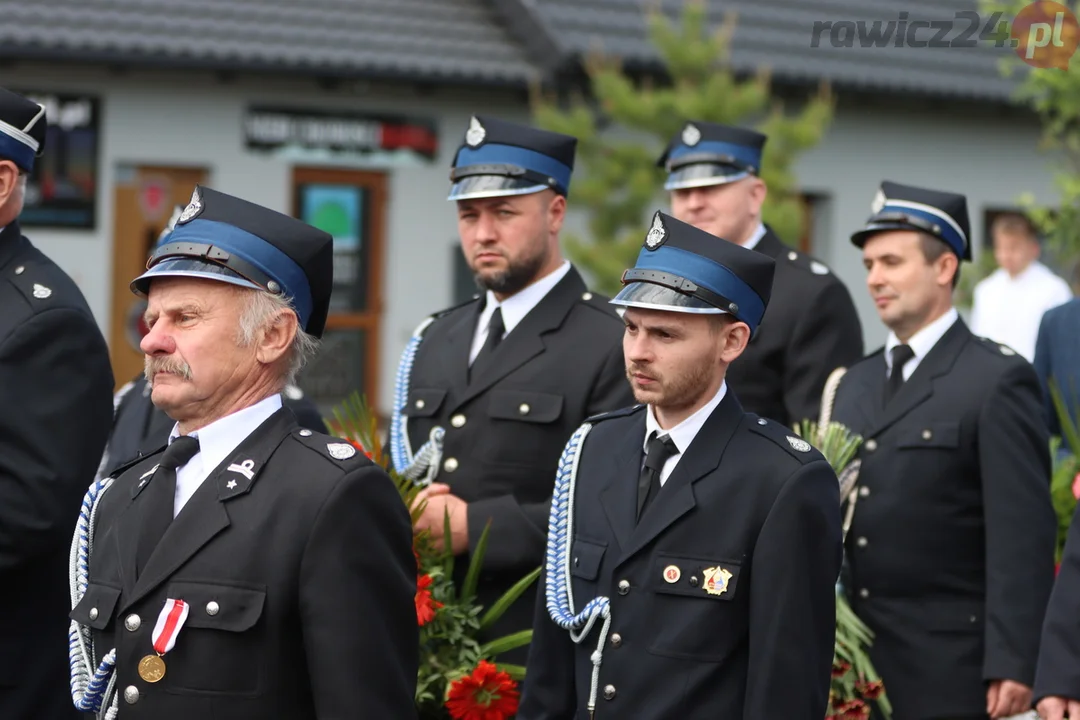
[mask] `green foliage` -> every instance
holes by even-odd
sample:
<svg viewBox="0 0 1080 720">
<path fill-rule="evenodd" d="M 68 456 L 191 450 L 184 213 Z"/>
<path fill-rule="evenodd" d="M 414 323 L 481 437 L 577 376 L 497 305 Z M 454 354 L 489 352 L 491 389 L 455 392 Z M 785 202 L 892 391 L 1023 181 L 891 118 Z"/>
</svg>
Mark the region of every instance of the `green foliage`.
<svg viewBox="0 0 1080 720">
<path fill-rule="evenodd" d="M 1069 528 L 1075 513 L 1077 501 L 1073 488 L 1076 476 L 1080 471 L 1080 431 L 1069 412 L 1063 393 L 1055 378 L 1049 378 L 1049 391 L 1062 434 L 1061 438 L 1052 438 L 1050 450 L 1054 463 L 1051 481 L 1051 497 L 1057 519 L 1058 529 L 1055 562 L 1060 562 Z M 1072 396 L 1072 407 L 1078 407 L 1075 392 Z M 1062 442 L 1066 444 L 1067 452 L 1059 452 Z"/>
<path fill-rule="evenodd" d="M 738 78 L 731 68 L 729 47 L 737 23 L 732 13 L 715 33 L 709 31 L 705 2 L 688 1 L 677 23 L 653 9 L 647 16 L 648 35 L 665 70 L 664 78 L 634 79 L 624 73 L 618 60 L 597 54 L 585 62 L 598 112 L 581 96 L 564 108 L 553 99 L 534 92 L 534 118 L 537 126 L 578 137 L 579 142 L 571 193 L 573 207 L 587 210 L 589 239 L 566 235 L 565 246 L 569 257 L 592 277 L 597 290 L 611 295 L 618 291 L 622 271 L 633 264 L 647 230 L 647 223 L 654 210 L 667 204 L 662 191 L 665 174 L 655 164 L 667 143 L 690 119 L 753 127 L 768 135 L 763 154 L 761 175 L 769 189 L 762 217 L 781 237 L 793 242 L 802 232 L 803 210 L 791 165 L 798 153 L 818 144 L 833 116 L 834 100 L 826 84 L 794 115 L 789 116 L 773 94 L 767 69 L 750 78 Z"/>
<path fill-rule="evenodd" d="M 1080 257 L 1080 63 L 1073 54 L 1067 69 L 1029 67 L 1016 55 L 1009 55 L 1000 64 L 1001 75 L 1008 77 L 1022 76 L 1014 101 L 1032 109 L 1038 116 L 1042 125 L 1041 149 L 1048 151 L 1048 165 L 1053 175 L 1053 184 L 1059 197 L 1056 206 L 1038 205 L 1031 193 L 1023 193 L 1017 200 L 1046 238 L 1048 248 L 1069 272 L 1075 271 Z M 981 5 L 986 13 L 1000 11 L 1011 17 L 1030 4 L 1029 0 L 982 0 Z"/>
</svg>

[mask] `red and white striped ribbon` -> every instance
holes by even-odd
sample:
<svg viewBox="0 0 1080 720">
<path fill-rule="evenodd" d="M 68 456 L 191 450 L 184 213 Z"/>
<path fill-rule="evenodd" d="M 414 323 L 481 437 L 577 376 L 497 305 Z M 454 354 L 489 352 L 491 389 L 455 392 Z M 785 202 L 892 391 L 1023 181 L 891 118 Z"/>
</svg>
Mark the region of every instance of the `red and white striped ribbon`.
<svg viewBox="0 0 1080 720">
<path fill-rule="evenodd" d="M 173 649 L 178 635 L 188 616 L 190 606 L 181 599 L 167 599 L 164 606 L 159 615 L 153 631 L 152 639 L 154 649 L 160 656 Z"/>
</svg>

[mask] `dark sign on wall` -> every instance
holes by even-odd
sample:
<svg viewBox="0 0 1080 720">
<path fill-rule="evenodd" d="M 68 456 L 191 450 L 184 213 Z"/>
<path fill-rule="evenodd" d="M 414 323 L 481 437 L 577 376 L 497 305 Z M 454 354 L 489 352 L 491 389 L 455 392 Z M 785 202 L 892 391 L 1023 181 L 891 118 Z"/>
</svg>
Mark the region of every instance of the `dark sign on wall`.
<svg viewBox="0 0 1080 720">
<path fill-rule="evenodd" d="M 433 161 L 438 149 L 438 137 L 434 122 L 394 116 L 370 115 L 359 115 L 266 108 L 250 108 L 244 118 L 244 132 L 246 145 L 250 150 L 273 151 L 292 156 L 295 161 L 354 154 L 367 155 L 379 154 L 389 159 L 416 159 L 428 162 Z"/>
<path fill-rule="evenodd" d="M 96 221 L 97 174 L 99 139 L 99 100 L 94 96 L 15 90 L 46 107 L 48 125 L 44 155 L 36 159 L 34 171 L 28 179 L 25 206 L 18 222 L 24 226 L 94 229 Z"/>
</svg>

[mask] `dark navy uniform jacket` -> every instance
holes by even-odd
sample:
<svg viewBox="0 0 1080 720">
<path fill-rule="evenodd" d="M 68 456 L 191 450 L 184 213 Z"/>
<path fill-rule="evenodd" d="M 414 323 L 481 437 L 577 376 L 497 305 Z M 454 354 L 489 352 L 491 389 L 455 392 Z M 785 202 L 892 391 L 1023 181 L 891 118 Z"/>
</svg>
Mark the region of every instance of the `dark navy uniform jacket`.
<svg viewBox="0 0 1080 720">
<path fill-rule="evenodd" d="M 72 279 L 22 235 L 16 222 L 0 231 L 0 590 L 0 717 L 31 720 L 75 717 L 68 682 L 66 613 L 70 610 L 68 583 L 68 553 L 83 494 L 91 484 L 106 441 L 112 410 L 113 378 L 106 343 L 83 296 Z"/>
</svg>

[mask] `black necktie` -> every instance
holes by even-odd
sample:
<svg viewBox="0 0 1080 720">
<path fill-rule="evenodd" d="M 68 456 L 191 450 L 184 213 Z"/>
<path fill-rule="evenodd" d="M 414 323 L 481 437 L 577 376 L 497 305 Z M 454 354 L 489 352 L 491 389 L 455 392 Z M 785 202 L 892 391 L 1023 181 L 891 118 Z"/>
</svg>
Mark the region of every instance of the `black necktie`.
<svg viewBox="0 0 1080 720">
<path fill-rule="evenodd" d="M 650 436 L 647 446 L 646 457 L 639 477 L 638 488 L 637 517 L 639 521 L 645 509 L 661 490 L 660 478 L 663 467 L 668 459 L 680 452 L 673 440 L 667 435 L 659 436 L 654 432 Z"/>
<path fill-rule="evenodd" d="M 144 491 L 144 497 L 140 505 L 141 522 L 136 555 L 136 572 L 140 574 L 148 559 L 173 519 L 177 473 L 177 469 L 187 463 L 199 450 L 199 442 L 196 437 L 180 436 L 171 443 L 163 454 L 157 470 L 149 480 L 149 485 Z"/>
<path fill-rule="evenodd" d="M 903 369 L 904 365 L 915 356 L 913 349 L 907 345 L 902 344 L 895 347 L 891 350 L 892 365 L 886 388 L 886 392 L 885 403 L 887 404 L 895 395 L 904 382 Z"/>
<path fill-rule="evenodd" d="M 503 338 L 505 331 L 505 327 L 501 311 L 501 307 L 497 307 L 491 317 L 489 323 L 487 336 L 485 342 L 473 363 L 471 367 L 478 367 L 482 361 L 486 361 L 493 353 Z"/>
</svg>

